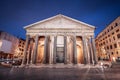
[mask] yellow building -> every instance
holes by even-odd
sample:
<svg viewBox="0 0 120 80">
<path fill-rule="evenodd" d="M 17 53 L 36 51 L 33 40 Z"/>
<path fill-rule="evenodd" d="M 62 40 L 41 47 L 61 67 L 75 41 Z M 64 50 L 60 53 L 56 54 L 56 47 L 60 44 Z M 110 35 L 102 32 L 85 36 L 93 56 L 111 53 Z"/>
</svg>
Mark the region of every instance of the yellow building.
<svg viewBox="0 0 120 80">
<path fill-rule="evenodd" d="M 100 33 L 98 35 L 96 38 L 95 43 L 96 41 L 96 48 L 97 52 L 96 52 L 99 59 L 103 59 L 114 60 L 120 57 L 120 17 L 119 17 L 116 19 L 110 24 Z"/>
<path fill-rule="evenodd" d="M 19 38 L 18 46 L 17 47 L 15 51 L 16 51 L 16 54 L 14 54 L 14 58 L 17 58 L 22 59 L 23 57 L 24 48 L 25 44 L 25 40 L 21 38 Z"/>
</svg>

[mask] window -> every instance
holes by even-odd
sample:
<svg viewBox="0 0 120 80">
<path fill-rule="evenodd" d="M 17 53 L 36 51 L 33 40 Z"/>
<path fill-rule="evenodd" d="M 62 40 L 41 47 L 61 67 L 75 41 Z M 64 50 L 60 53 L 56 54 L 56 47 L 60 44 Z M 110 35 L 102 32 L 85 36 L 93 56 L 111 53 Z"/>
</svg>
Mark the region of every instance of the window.
<svg viewBox="0 0 120 80">
<path fill-rule="evenodd" d="M 115 42 L 114 47 L 115 48 L 117 48 L 117 44 Z"/>
<path fill-rule="evenodd" d="M 106 47 L 103 48 L 106 50 Z"/>
<path fill-rule="evenodd" d="M 105 42 L 102 43 L 105 45 Z"/>
<path fill-rule="evenodd" d="M 110 45 L 110 49 L 112 49 L 112 45 Z"/>
<path fill-rule="evenodd" d="M 115 39 L 115 37 L 113 36 L 114 41 Z"/>
<path fill-rule="evenodd" d="M 107 46 L 107 49 L 109 49 L 109 46 Z"/>
<path fill-rule="evenodd" d="M 118 23 L 115 23 L 115 27 L 119 26 L 118 25 Z"/>
<path fill-rule="evenodd" d="M 109 28 L 108 31 L 109 33 Z"/>
<path fill-rule="evenodd" d="M 116 32 L 119 32 L 119 29 L 117 29 Z"/>
<path fill-rule="evenodd" d="M 110 53 L 113 55 L 113 52 Z"/>
<path fill-rule="evenodd" d="M 100 44 L 99 45 L 100 47 Z"/>
<path fill-rule="evenodd" d="M 111 34 L 114 35 L 114 32 Z"/>
<path fill-rule="evenodd" d="M 113 26 L 111 26 L 111 31 L 113 28 Z"/>
<path fill-rule="evenodd" d="M 104 41 L 104 38 L 103 39 Z"/>
<path fill-rule="evenodd" d="M 117 34 L 118 40 L 120 38 L 120 34 Z"/>
<path fill-rule="evenodd" d="M 106 35 L 106 32 L 105 33 Z"/>
<path fill-rule="evenodd" d="M 108 43 L 107 39 L 106 42 L 107 43 Z"/>
<path fill-rule="evenodd" d="M 111 42 L 111 39 L 108 40 Z"/>
<path fill-rule="evenodd" d="M 104 33 L 101 35 L 104 36 Z"/>
<path fill-rule="evenodd" d="M 118 54 L 118 51 L 115 53 Z"/>
<path fill-rule="evenodd" d="M 21 51 L 21 48 L 18 49 Z"/>
<path fill-rule="evenodd" d="M 107 39 L 107 35 L 105 38 Z"/>
</svg>

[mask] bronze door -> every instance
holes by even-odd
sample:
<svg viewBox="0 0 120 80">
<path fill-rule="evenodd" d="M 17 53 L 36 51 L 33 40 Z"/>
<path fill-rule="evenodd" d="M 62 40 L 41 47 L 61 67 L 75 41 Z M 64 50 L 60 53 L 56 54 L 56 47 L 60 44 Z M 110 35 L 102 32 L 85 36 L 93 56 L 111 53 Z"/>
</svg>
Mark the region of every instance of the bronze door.
<svg viewBox="0 0 120 80">
<path fill-rule="evenodd" d="M 64 63 L 64 50 L 63 49 L 65 48 L 61 47 L 57 47 L 57 52 L 56 59 L 57 63 Z"/>
</svg>

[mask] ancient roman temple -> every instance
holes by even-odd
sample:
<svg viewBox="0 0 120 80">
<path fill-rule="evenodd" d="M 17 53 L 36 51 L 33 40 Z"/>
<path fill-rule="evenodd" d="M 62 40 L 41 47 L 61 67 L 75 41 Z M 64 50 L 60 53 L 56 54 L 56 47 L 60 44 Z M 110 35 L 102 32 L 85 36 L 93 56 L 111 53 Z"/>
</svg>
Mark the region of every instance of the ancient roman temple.
<svg viewBox="0 0 120 80">
<path fill-rule="evenodd" d="M 26 31 L 26 40 L 25 49 L 22 62 L 22 65 L 39 64 L 77 64 L 93 64 L 97 63 L 97 58 L 95 45 L 94 38 L 94 33 L 95 27 L 93 26 L 77 20 L 66 16 L 64 15 L 59 14 L 59 15 L 54 16 L 44 20 L 34 23 L 24 27 L 24 28 Z"/>
</svg>

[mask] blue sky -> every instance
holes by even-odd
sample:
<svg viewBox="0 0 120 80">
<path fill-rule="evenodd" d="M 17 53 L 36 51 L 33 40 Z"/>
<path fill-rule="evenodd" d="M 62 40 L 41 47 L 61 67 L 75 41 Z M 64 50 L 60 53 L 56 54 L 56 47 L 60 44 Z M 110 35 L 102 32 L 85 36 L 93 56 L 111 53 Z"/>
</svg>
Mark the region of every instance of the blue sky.
<svg viewBox="0 0 120 80">
<path fill-rule="evenodd" d="M 95 35 L 96 35 L 100 32 L 109 24 L 115 19 L 119 16 L 120 16 L 120 0 L 0 0 L 0 30 L 5 31 L 13 35 L 18 36 L 22 38 L 25 38 L 25 30 L 22 28 L 25 26 L 41 20 L 54 16 L 58 14 L 62 14 L 78 20 L 85 22 L 85 23 L 93 25 L 97 27 L 95 31 Z"/>
</svg>

